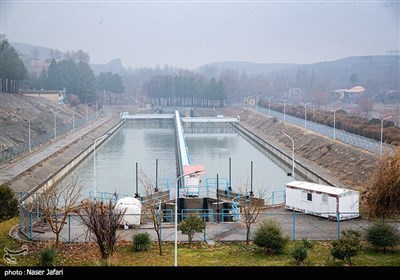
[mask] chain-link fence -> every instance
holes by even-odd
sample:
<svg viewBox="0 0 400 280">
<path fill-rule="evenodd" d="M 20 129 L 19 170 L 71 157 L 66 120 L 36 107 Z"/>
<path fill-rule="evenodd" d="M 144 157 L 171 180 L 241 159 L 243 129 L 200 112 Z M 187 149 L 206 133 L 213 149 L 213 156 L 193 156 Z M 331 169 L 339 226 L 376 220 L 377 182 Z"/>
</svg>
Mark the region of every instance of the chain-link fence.
<svg viewBox="0 0 400 280">
<path fill-rule="evenodd" d="M 256 109 L 260 112 L 271 116 L 276 118 L 307 129 L 331 138 L 336 137 L 334 138 L 348 144 L 364 149 L 377 154 L 381 154 L 380 153 L 381 142 L 373 139 L 368 138 L 338 129 L 317 123 L 307 120 L 306 123 L 304 119 L 293 116 L 258 106 L 253 109 Z M 382 143 L 383 149 L 393 152 L 395 151 L 395 147 L 386 143 Z"/>
<path fill-rule="evenodd" d="M 281 206 L 264 210 L 259 213 L 254 223 L 246 227 L 246 213 L 241 213 L 236 216 L 228 208 L 218 213 L 212 209 L 183 209 L 179 211 L 177 217 L 178 223 L 195 213 L 204 220 L 204 230 L 194 235 L 194 241 L 244 241 L 249 230 L 250 240 L 261 221 L 273 219 L 277 221 L 281 227 L 285 236 L 292 240 L 300 240 L 304 238 L 311 240 L 334 240 L 340 238 L 342 230 L 349 229 L 359 231 L 365 240 L 365 230 L 379 220 L 371 219 L 361 215 L 357 218 L 342 220 L 341 215 L 354 213 L 328 213 L 332 217 L 338 217 L 334 219 L 322 218 L 320 213 L 309 214 L 287 210 Z M 30 209 L 20 206 L 20 231 L 28 240 L 54 240 L 55 236 L 44 216 L 33 207 Z M 70 213 L 67 217 L 64 227 L 60 234 L 60 242 L 89 242 L 95 240 L 83 224 L 80 215 Z M 132 241 L 132 235 L 140 232 L 147 232 L 152 236 L 153 240 L 157 240 L 157 235 L 155 231 L 151 213 L 143 212 L 140 216 L 141 225 L 132 225 L 128 227 L 122 225 L 117 231 L 118 240 Z M 179 241 L 187 241 L 187 236 L 175 230 L 175 212 L 170 209 L 161 209 L 157 218 L 161 222 L 160 230 L 162 241 L 175 241 L 175 231 Z M 400 220 L 386 218 L 385 222 L 393 225 L 400 233 Z M 61 220 L 62 214 L 53 216 L 57 220 Z M 126 216 L 135 216 L 133 213 Z"/>
<path fill-rule="evenodd" d="M 18 145 L 4 150 L 0 152 L 0 164 L 17 156 L 24 153 L 29 151 L 37 146 L 44 144 L 48 142 L 52 139 L 58 138 L 58 137 L 62 136 L 68 132 L 83 126 L 90 122 L 96 118 L 98 114 L 97 113 L 93 113 L 82 119 L 78 119 L 73 123 L 69 123 L 62 126 L 57 126 L 55 130 L 51 130 L 39 135 L 36 137 L 31 139 L 31 141 L 28 139 L 24 142 Z"/>
</svg>

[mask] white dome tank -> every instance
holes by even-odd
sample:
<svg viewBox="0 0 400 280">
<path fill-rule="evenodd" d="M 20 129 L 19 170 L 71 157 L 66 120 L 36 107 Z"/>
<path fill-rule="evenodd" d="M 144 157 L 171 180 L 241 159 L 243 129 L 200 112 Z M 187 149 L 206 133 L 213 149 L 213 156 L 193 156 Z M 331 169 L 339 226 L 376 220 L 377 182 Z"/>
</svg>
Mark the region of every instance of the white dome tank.
<svg viewBox="0 0 400 280">
<path fill-rule="evenodd" d="M 136 225 L 140 225 L 141 216 L 142 204 L 137 198 L 131 197 L 125 197 L 119 199 L 116 204 L 116 208 L 122 210 L 126 209 L 123 217 L 120 224 L 125 225 L 132 226 Z"/>
</svg>

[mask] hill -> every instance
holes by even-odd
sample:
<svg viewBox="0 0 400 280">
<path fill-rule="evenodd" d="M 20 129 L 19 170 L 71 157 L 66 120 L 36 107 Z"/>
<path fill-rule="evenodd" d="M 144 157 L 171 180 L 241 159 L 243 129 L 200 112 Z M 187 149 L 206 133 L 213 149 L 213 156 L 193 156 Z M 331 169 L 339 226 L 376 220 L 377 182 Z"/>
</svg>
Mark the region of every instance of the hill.
<svg viewBox="0 0 400 280">
<path fill-rule="evenodd" d="M 193 69 L 193 71 L 200 72 L 206 74 L 207 71 L 214 71 L 214 70 L 218 71 L 226 69 L 230 69 L 241 72 L 243 71 L 249 74 L 269 74 L 273 72 L 282 71 L 282 70 L 291 68 L 296 66 L 296 64 L 277 63 L 269 64 L 264 63 L 244 62 L 224 61 L 226 62 L 215 62 L 204 65 L 197 68 Z"/>
<path fill-rule="evenodd" d="M 111 72 L 115 74 L 122 74 L 124 70 L 124 68 L 120 59 L 118 58 L 116 59 L 114 59 L 109 62 L 105 64 L 91 64 L 91 67 L 96 75 L 100 74 L 102 72 Z"/>
<path fill-rule="evenodd" d="M 378 55 L 374 56 L 359 56 L 349 57 L 333 61 L 320 62 L 309 64 L 293 64 L 275 63 L 271 64 L 265 63 L 241 62 L 217 62 L 206 64 L 193 70 L 199 72 L 207 76 L 217 75 L 227 69 L 230 69 L 239 72 L 245 71 L 248 74 L 263 74 L 273 79 L 279 76 L 283 76 L 289 80 L 296 80 L 296 75 L 301 71 L 306 71 L 309 75 L 313 74 L 316 80 L 326 80 L 337 86 L 347 87 L 349 82 L 349 78 L 352 73 L 356 74 L 359 79 L 359 83 L 365 85 L 370 83 L 369 88 L 380 85 L 385 85 L 385 87 L 394 89 L 399 87 L 399 81 L 400 57 L 396 56 Z"/>
<path fill-rule="evenodd" d="M 45 47 L 41 46 L 17 42 L 11 42 L 11 44 L 22 57 L 22 59 L 26 67 L 29 68 L 32 59 L 35 59 L 44 61 L 48 61 L 55 57 L 58 59 L 64 59 L 64 53 L 60 51 Z M 122 73 L 124 68 L 120 59 L 116 58 L 105 64 L 90 64 L 91 67 L 96 75 L 102 72 L 109 72 L 120 74 Z"/>
<path fill-rule="evenodd" d="M 10 43 L 15 49 L 18 53 L 23 55 L 24 56 L 33 58 L 37 58 L 39 60 L 45 60 L 50 58 L 51 56 L 52 49 L 46 47 L 28 44 L 24 43 L 16 42 L 10 42 Z"/>
<path fill-rule="evenodd" d="M 31 137 L 32 141 L 41 137 L 54 136 L 54 112 L 57 112 L 57 118 L 56 123 L 57 129 L 61 130 L 67 125 L 71 125 L 72 121 L 72 110 L 66 105 L 61 105 L 41 97 L 30 97 L 19 94 L 0 93 L 0 153 L 7 150 L 23 148 L 23 145 L 28 145 L 29 129 L 29 119 L 31 119 Z M 74 109 L 74 116 L 76 124 L 85 120 L 86 114 L 86 106 L 83 103 Z M 90 108 L 87 113 L 91 115 L 94 111 Z"/>
</svg>

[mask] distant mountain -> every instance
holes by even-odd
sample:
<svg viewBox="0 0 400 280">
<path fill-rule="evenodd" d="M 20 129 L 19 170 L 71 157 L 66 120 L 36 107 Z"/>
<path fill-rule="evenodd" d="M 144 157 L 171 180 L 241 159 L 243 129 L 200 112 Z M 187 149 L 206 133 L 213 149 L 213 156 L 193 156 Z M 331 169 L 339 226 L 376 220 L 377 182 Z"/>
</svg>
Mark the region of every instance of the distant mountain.
<svg viewBox="0 0 400 280">
<path fill-rule="evenodd" d="M 24 57 L 24 62 L 28 62 L 36 57 L 37 55 L 36 59 L 44 61 L 52 58 L 52 54 L 54 53 L 54 49 L 48 48 L 41 46 L 33 45 L 24 43 L 14 42 L 9 43 L 16 49 L 16 51 Z M 97 75 L 102 72 L 106 72 L 111 71 L 109 72 L 121 74 L 124 68 L 121 61 L 118 57 L 105 64 L 90 64 L 95 74 Z M 63 57 L 63 52 L 60 52 L 61 60 Z"/>
<path fill-rule="evenodd" d="M 390 57 L 383 55 L 378 56 L 359 56 L 349 57 L 333 61 L 299 65 L 285 71 L 289 76 L 294 75 L 300 69 L 305 69 L 313 72 L 321 78 L 335 80 L 340 79 L 344 79 L 352 73 L 356 73 L 360 78 L 367 79 L 372 78 L 373 76 L 385 74 L 383 71 L 390 70 L 389 68 L 394 65 L 399 64 L 399 61 L 393 61 Z"/>
<path fill-rule="evenodd" d="M 199 72 L 207 76 L 216 76 L 223 71 L 227 69 L 231 69 L 240 72 L 244 71 L 248 74 L 264 74 L 273 78 L 278 75 L 285 76 L 287 79 L 294 80 L 299 70 L 306 70 L 309 74 L 313 73 L 315 78 L 327 80 L 336 84 L 344 86 L 348 81 L 351 74 L 356 73 L 360 84 L 375 80 L 379 80 L 383 82 L 391 82 L 393 87 L 398 87 L 398 81 L 400 65 L 400 61 L 399 56 L 375 55 L 377 56 L 359 56 L 349 57 L 333 61 L 322 62 L 309 64 L 282 64 L 284 63 L 267 64 L 247 62 L 217 62 L 204 65 L 193 70 Z"/>
<path fill-rule="evenodd" d="M 45 60 L 50 58 L 50 54 L 52 50 L 52 49 L 41 46 L 33 45 L 24 43 L 14 42 L 10 42 L 11 45 L 15 48 L 17 52 L 25 56 L 32 57 L 30 58 L 35 58 L 35 52 L 37 52 L 37 59 L 40 60 Z"/>
<path fill-rule="evenodd" d="M 199 72 L 213 71 L 213 69 L 219 70 L 230 69 L 235 70 L 240 72 L 244 71 L 248 74 L 253 74 L 262 73 L 267 74 L 273 72 L 280 71 L 295 66 L 296 64 L 279 63 L 269 64 L 258 63 L 250 62 L 239 62 L 228 61 L 224 62 L 216 62 L 207 64 L 192 70 L 194 71 Z"/>
<path fill-rule="evenodd" d="M 97 75 L 102 72 L 111 72 L 115 74 L 122 74 L 124 69 L 124 68 L 120 59 L 118 58 L 116 59 L 114 59 L 109 62 L 105 64 L 91 64 L 91 67 L 96 75 Z"/>
</svg>

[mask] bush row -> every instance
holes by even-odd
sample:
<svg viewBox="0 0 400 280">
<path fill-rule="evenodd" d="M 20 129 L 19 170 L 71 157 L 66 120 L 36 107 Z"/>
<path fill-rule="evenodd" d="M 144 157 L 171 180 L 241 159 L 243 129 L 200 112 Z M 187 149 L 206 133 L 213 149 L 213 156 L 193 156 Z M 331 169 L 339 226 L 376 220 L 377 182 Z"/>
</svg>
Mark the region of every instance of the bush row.
<svg viewBox="0 0 400 280">
<path fill-rule="evenodd" d="M 369 120 L 361 117 L 350 116 L 343 110 L 338 110 L 336 113 L 336 129 L 338 129 L 379 141 L 381 140 L 381 120 L 373 118 Z M 400 128 L 395 126 L 393 122 L 385 119 L 384 124 L 383 142 L 398 146 L 400 145 Z M 334 117 L 332 112 L 323 111 L 319 110 L 315 110 L 315 115 L 313 110 L 307 110 L 307 120 L 311 121 L 332 127 L 334 126 Z M 296 106 L 286 105 L 285 112 L 286 114 L 305 119 L 305 111 L 303 106 Z M 283 113 L 283 105 L 271 103 L 270 108 L 273 110 L 278 111 Z M 268 102 L 264 100 L 259 100 L 259 106 L 267 108 L 269 106 Z"/>
</svg>

